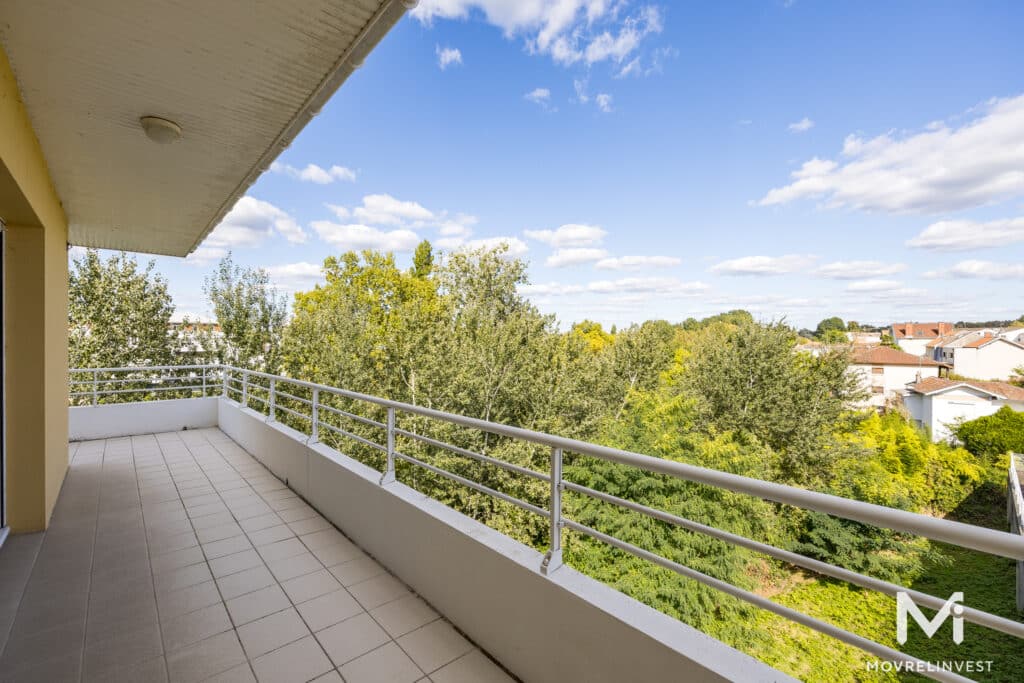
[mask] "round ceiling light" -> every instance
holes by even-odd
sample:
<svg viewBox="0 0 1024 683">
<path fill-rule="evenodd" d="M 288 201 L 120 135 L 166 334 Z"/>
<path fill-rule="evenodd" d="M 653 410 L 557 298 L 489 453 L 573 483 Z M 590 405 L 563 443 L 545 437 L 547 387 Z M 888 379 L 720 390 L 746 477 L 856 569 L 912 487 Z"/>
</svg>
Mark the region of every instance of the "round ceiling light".
<svg viewBox="0 0 1024 683">
<path fill-rule="evenodd" d="M 140 122 L 148 138 L 160 144 L 169 144 L 179 139 L 182 134 L 182 130 L 180 126 L 174 122 L 160 117 L 152 116 L 144 116 L 140 118 Z"/>
</svg>

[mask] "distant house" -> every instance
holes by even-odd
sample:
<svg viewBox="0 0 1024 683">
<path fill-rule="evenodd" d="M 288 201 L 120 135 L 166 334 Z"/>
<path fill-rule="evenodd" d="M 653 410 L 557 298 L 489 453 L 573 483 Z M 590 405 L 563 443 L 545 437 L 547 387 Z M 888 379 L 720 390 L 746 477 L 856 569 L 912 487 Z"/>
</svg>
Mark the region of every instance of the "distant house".
<svg viewBox="0 0 1024 683">
<path fill-rule="evenodd" d="M 947 366 L 933 360 L 888 347 L 880 346 L 854 347 L 849 371 L 858 377 L 862 388 L 869 392 L 869 396 L 861 405 L 882 409 L 890 399 L 905 395 L 908 384 L 931 378 L 938 378 L 946 374 Z"/>
<path fill-rule="evenodd" d="M 1024 412 L 1024 388 L 998 381 L 961 381 L 944 378 L 928 378 L 908 386 L 903 401 L 908 411 L 917 424 L 930 430 L 934 442 L 952 439 L 950 426 L 962 421 L 968 421 L 992 414 L 1004 406 L 1009 406 L 1016 411 Z"/>
<path fill-rule="evenodd" d="M 961 376 L 986 380 L 1009 380 L 1017 374 L 1016 369 L 1024 366 L 1024 341 L 1021 330 L 980 329 L 982 330 L 965 330 L 938 338 L 927 345 L 928 355 L 934 360 L 951 365 L 954 373 Z"/>
<path fill-rule="evenodd" d="M 902 351 L 916 355 L 925 355 L 927 343 L 944 335 L 952 334 L 954 330 L 953 322 L 931 322 L 925 323 L 908 322 L 904 323 L 894 323 L 891 328 L 891 336 Z"/>
</svg>

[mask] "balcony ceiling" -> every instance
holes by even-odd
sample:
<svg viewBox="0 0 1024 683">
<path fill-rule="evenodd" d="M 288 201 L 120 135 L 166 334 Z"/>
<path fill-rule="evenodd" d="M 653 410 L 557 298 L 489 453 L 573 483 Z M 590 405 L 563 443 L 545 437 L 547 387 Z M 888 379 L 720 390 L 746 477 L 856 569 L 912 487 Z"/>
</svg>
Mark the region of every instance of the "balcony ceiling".
<svg viewBox="0 0 1024 683">
<path fill-rule="evenodd" d="M 191 252 L 278 154 L 282 151 L 405 11 L 402 0 L 146 0 L 6 0 L 0 4 L 0 35 L 69 222 L 69 242 L 77 245 L 182 256 Z M 151 114 L 179 123 L 183 137 L 170 144 L 157 144 L 145 136 L 138 119 Z"/>
</svg>

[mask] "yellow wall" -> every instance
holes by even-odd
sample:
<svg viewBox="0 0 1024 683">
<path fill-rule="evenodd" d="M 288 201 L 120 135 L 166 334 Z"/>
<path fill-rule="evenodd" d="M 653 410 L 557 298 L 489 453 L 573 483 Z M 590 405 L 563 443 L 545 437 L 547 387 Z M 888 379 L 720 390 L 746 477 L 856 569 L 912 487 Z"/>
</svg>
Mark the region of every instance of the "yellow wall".
<svg viewBox="0 0 1024 683">
<path fill-rule="evenodd" d="M 0 164 L 5 172 L 0 175 L 0 218 L 7 214 L 17 214 L 23 223 L 7 225 L 4 277 L 7 422 L 7 520 L 13 532 L 37 531 L 46 528 L 67 470 L 67 220 L 49 175 L 46 163 L 22 101 L 5 53 L 0 48 Z"/>
</svg>

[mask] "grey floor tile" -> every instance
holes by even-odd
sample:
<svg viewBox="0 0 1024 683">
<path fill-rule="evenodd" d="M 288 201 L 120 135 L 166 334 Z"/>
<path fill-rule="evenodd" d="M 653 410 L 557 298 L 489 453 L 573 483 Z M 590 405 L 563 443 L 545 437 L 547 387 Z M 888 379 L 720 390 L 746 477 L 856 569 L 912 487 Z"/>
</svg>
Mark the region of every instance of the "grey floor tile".
<svg viewBox="0 0 1024 683">
<path fill-rule="evenodd" d="M 378 647 L 391 640 L 387 633 L 366 613 L 362 613 L 320 631 L 315 636 L 336 666 L 340 666 Z"/>
<path fill-rule="evenodd" d="M 314 631 L 318 631 L 363 612 L 362 606 L 343 588 L 296 605 L 297 609 L 309 627 Z"/>
<path fill-rule="evenodd" d="M 218 578 L 244 570 L 262 566 L 263 562 L 257 552 L 253 549 L 249 549 L 241 552 L 216 558 L 209 561 L 209 565 L 215 578 Z"/>
<path fill-rule="evenodd" d="M 305 683 L 333 669 L 329 659 L 311 635 L 300 640 L 273 651 L 253 661 L 253 668 L 260 683 Z"/>
<path fill-rule="evenodd" d="M 228 631 L 169 654 L 166 659 L 171 683 L 194 683 L 229 670 L 245 662 L 246 658 L 234 631 Z"/>
<path fill-rule="evenodd" d="M 356 598 L 365 609 L 370 610 L 397 599 L 412 594 L 400 581 L 390 574 L 382 574 L 346 588 Z"/>
<path fill-rule="evenodd" d="M 385 569 L 370 557 L 364 556 L 331 567 L 329 571 L 345 586 L 349 586 L 385 573 Z"/>
<path fill-rule="evenodd" d="M 170 652 L 174 651 L 222 632 L 232 629 L 232 624 L 224 605 L 220 602 L 163 622 L 161 627 L 165 651 Z"/>
<path fill-rule="evenodd" d="M 169 620 L 199 609 L 221 602 L 221 597 L 215 581 L 210 580 L 168 593 L 162 594 L 158 597 L 158 607 L 161 620 Z"/>
<path fill-rule="evenodd" d="M 280 584 L 294 604 L 300 603 L 339 589 L 341 585 L 328 570 L 324 569 L 319 571 L 294 578 Z"/>
<path fill-rule="evenodd" d="M 397 639 L 398 643 L 420 668 L 429 673 L 471 651 L 474 647 L 445 620 L 437 620 Z"/>
<path fill-rule="evenodd" d="M 288 608 L 244 625 L 238 628 L 238 634 L 247 655 L 251 660 L 307 636 L 310 632 L 294 608 Z"/>
<path fill-rule="evenodd" d="M 396 638 L 426 625 L 441 617 L 419 597 L 414 595 L 408 595 L 371 610 L 370 614 L 391 636 Z"/>
<path fill-rule="evenodd" d="M 513 683 L 513 679 L 479 650 L 475 649 L 473 651 L 448 664 L 431 674 L 431 680 L 435 683 Z"/>
<path fill-rule="evenodd" d="M 245 594 L 227 601 L 226 605 L 230 615 L 236 627 L 290 607 L 291 602 L 279 585 L 275 584 L 262 589 Z"/>
<path fill-rule="evenodd" d="M 304 551 L 299 554 L 265 561 L 268 567 L 278 581 L 283 582 L 296 577 L 322 570 L 325 566 L 308 551 Z"/>
<path fill-rule="evenodd" d="M 224 600 L 228 600 L 265 587 L 275 584 L 276 582 L 266 567 L 260 566 L 216 579 Z"/>
<path fill-rule="evenodd" d="M 378 683 L 385 681 L 392 683 L 413 683 L 423 677 L 423 673 L 409 657 L 392 641 L 342 666 L 339 670 L 346 683 Z"/>
</svg>

